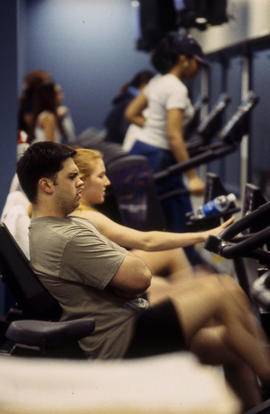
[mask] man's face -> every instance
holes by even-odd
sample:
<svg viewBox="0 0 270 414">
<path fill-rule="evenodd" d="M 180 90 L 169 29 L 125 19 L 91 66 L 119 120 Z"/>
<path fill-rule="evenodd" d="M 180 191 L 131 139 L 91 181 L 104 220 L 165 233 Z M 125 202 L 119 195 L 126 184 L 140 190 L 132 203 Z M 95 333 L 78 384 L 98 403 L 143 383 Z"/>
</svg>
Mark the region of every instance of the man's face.
<svg viewBox="0 0 270 414">
<path fill-rule="evenodd" d="M 72 212 L 78 206 L 80 201 L 81 193 L 83 186 L 83 181 L 79 178 L 78 169 L 72 158 L 69 158 L 63 162 L 63 167 L 57 174 L 54 183 L 54 199 L 56 206 L 59 210 L 65 216 Z"/>
</svg>

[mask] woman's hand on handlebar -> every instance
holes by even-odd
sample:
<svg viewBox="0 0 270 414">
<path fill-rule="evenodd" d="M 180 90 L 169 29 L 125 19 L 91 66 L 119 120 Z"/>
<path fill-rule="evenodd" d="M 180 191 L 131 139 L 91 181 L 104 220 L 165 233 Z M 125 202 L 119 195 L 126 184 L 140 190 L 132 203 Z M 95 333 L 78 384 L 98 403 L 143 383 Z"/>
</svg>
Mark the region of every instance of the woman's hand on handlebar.
<svg viewBox="0 0 270 414">
<path fill-rule="evenodd" d="M 220 233 L 231 224 L 234 222 L 235 218 L 236 217 L 231 217 L 219 226 L 212 229 L 208 230 L 204 232 L 203 231 L 205 238 L 206 241 L 208 237 L 212 235 L 212 236 L 216 236 Z"/>
</svg>

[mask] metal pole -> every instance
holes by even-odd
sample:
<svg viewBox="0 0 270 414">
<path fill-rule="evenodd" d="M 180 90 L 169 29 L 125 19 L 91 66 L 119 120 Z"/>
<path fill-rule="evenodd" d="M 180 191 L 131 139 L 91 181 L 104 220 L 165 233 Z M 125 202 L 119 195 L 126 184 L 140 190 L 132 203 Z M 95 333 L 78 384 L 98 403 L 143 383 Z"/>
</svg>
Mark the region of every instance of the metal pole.
<svg viewBox="0 0 270 414">
<path fill-rule="evenodd" d="M 249 166 L 249 136 L 245 134 L 242 138 L 240 149 L 240 198 L 243 199 L 244 197 L 246 183 L 248 182 Z M 249 57 L 244 55 L 242 63 L 242 77 L 241 92 L 241 96 L 242 100 L 246 99 L 249 88 L 250 78 Z"/>
<path fill-rule="evenodd" d="M 201 96 L 203 97 L 207 96 L 209 98 L 209 85 L 208 69 L 204 68 L 203 68 L 201 72 Z M 200 115 L 201 119 L 201 120 L 208 115 L 209 109 L 209 99 L 208 100 L 208 101 L 203 104 Z M 205 165 L 201 165 L 199 169 L 200 175 L 200 177 L 204 180 L 206 179 L 207 167 L 206 163 Z"/>
</svg>

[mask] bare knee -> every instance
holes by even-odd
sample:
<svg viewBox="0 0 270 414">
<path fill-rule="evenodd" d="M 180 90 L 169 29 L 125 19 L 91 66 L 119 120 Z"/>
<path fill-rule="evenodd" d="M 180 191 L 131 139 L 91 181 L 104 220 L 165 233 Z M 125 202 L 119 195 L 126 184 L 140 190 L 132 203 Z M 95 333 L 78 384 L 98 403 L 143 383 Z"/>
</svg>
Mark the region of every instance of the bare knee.
<svg viewBox="0 0 270 414">
<path fill-rule="evenodd" d="M 206 290 L 209 298 L 215 301 L 216 305 L 216 309 L 215 316 L 220 320 L 224 321 L 224 316 L 228 311 L 232 312 L 233 311 L 238 313 L 244 312 L 250 309 L 250 303 L 245 293 L 236 281 L 232 277 L 225 275 L 215 275 L 217 276 L 204 278 L 201 281 L 201 287 L 202 291 Z"/>
<path fill-rule="evenodd" d="M 211 326 L 201 329 L 192 339 L 190 345 L 190 351 L 197 356 L 201 363 L 206 364 L 215 365 L 226 364 L 226 366 L 230 366 L 232 368 L 238 368 L 242 363 L 243 365 L 243 361 L 233 350 L 232 352 L 231 342 L 229 339 L 228 330 L 225 325 L 214 325 L 216 326 Z"/>
<path fill-rule="evenodd" d="M 219 278 L 219 276 L 217 275 L 212 274 L 211 277 L 205 276 L 201 278 L 197 279 L 199 284 L 200 284 L 202 289 L 207 289 L 207 290 L 209 293 L 217 295 L 218 297 L 223 294 L 224 294 L 224 286 L 220 283 Z"/>
<path fill-rule="evenodd" d="M 229 288 L 237 288 L 241 289 L 238 282 L 231 276 L 227 274 L 219 274 L 218 277 L 221 283 L 225 286 Z"/>
<path fill-rule="evenodd" d="M 214 365 L 226 363 L 233 363 L 235 357 L 228 347 L 226 339 L 227 334 L 226 331 L 226 327 L 223 325 L 217 325 L 217 326 L 202 328 L 192 339 L 190 345 L 190 351 L 196 355 L 199 359 L 201 363 Z"/>
<path fill-rule="evenodd" d="M 246 306 L 250 308 L 251 306 L 250 302 L 248 297 L 237 281 L 232 277 L 228 275 L 220 275 L 220 281 L 223 286 L 225 291 L 236 300 L 237 300 L 239 304 L 242 304 L 242 306 Z"/>
</svg>

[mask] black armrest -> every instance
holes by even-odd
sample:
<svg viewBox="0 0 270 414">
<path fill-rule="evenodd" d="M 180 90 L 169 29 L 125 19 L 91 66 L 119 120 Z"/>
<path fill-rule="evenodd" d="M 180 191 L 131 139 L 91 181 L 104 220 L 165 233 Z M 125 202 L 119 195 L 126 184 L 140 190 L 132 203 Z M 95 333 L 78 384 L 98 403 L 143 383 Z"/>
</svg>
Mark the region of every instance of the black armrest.
<svg viewBox="0 0 270 414">
<path fill-rule="evenodd" d="M 84 319 L 80 319 L 62 322 L 56 322 L 32 320 L 23 320 L 13 321 L 9 326 L 6 332 L 6 337 L 11 341 L 25 345 L 36 346 L 46 346 L 51 347 L 65 345 L 68 343 L 75 342 L 91 334 L 95 327 L 95 322 L 92 318 Z"/>
</svg>

